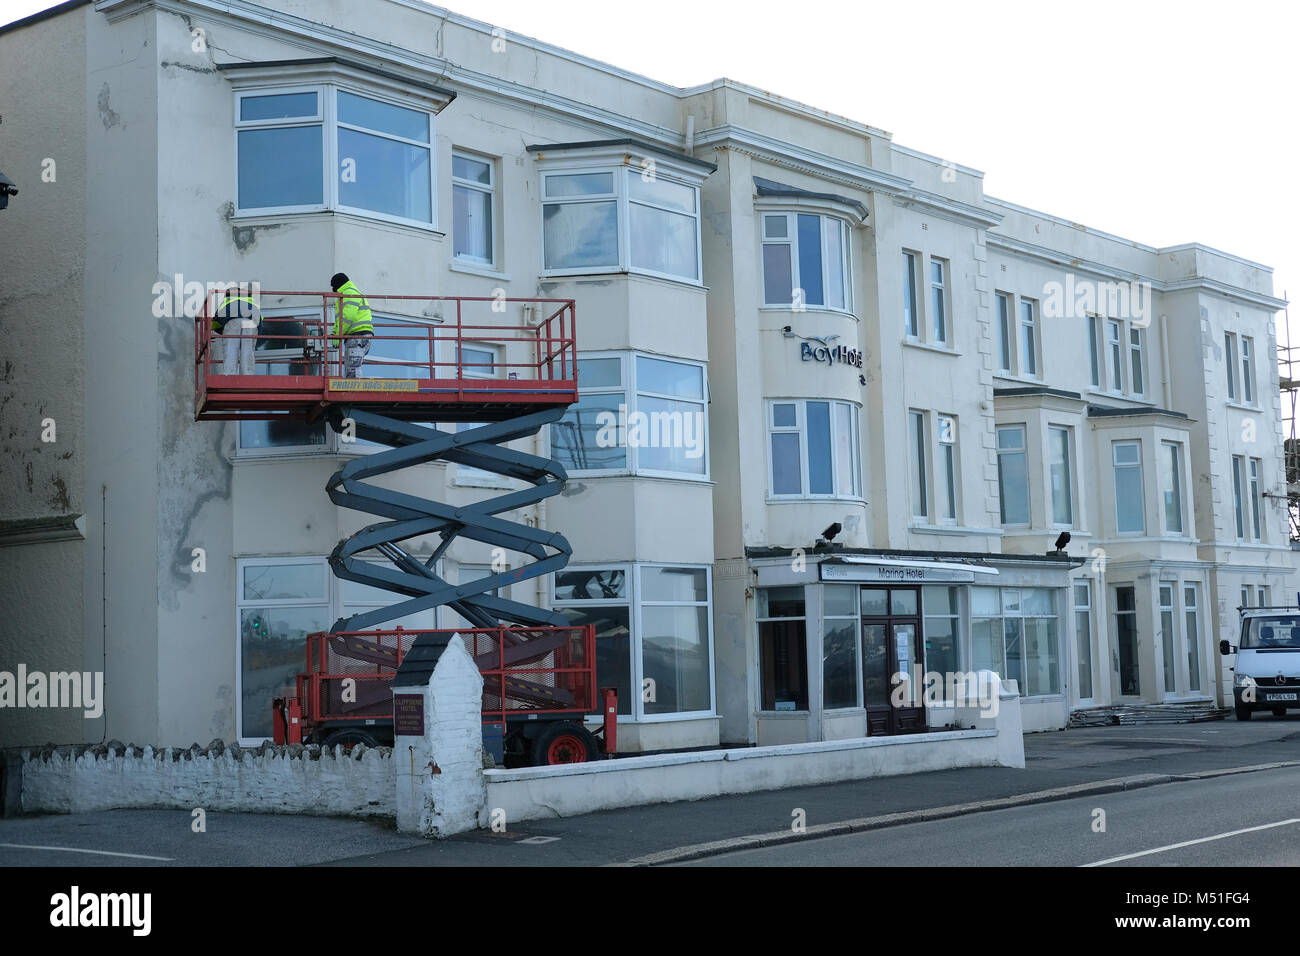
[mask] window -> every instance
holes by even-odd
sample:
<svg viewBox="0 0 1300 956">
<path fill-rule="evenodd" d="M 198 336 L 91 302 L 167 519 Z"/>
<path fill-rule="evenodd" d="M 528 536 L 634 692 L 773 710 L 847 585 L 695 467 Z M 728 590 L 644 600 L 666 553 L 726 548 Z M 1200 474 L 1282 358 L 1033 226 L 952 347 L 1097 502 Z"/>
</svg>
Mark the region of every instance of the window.
<svg viewBox="0 0 1300 956">
<path fill-rule="evenodd" d="M 490 378 L 497 377 L 497 368 L 499 353 L 499 346 L 486 344 L 466 345 L 457 343 L 456 347 L 457 375 L 468 378 Z"/>
<path fill-rule="evenodd" d="M 458 259 L 490 266 L 494 264 L 494 232 L 493 228 L 495 180 L 494 165 L 491 161 L 453 151 L 452 159 L 453 209 L 453 254 Z"/>
<path fill-rule="evenodd" d="M 1141 687 L 1138 648 L 1136 589 L 1132 586 L 1117 586 L 1115 590 L 1116 646 L 1119 669 L 1119 693 L 1123 696 L 1141 696 Z"/>
<path fill-rule="evenodd" d="M 1258 606 L 1263 607 L 1269 606 L 1269 588 L 1266 586 L 1259 586 L 1257 589 L 1257 596 Z"/>
<path fill-rule="evenodd" d="M 304 88 L 237 92 L 236 97 L 236 139 L 239 213 L 289 212 L 328 209 L 348 210 L 392 220 L 432 225 L 433 203 L 432 112 L 326 85 Z M 338 162 L 338 175 L 325 176 L 326 160 Z"/>
<path fill-rule="evenodd" d="M 1049 462 L 1053 517 L 1054 525 L 1068 527 L 1073 525 L 1072 496 L 1071 433 L 1069 427 L 1051 426 L 1049 430 Z"/>
<path fill-rule="evenodd" d="M 1161 465 L 1161 494 L 1164 511 L 1165 534 L 1178 535 L 1183 534 L 1183 510 L 1181 488 L 1182 469 L 1181 456 L 1181 445 L 1174 442 L 1163 442 L 1161 447 L 1163 455 Z"/>
<path fill-rule="evenodd" d="M 1037 303 L 1030 299 L 1020 299 L 1020 371 L 1022 375 L 1034 377 L 1039 376 L 1037 358 Z"/>
<path fill-rule="evenodd" d="M 1176 693 L 1175 623 L 1174 594 L 1175 582 L 1161 582 L 1159 588 L 1161 631 L 1164 685 L 1164 689 L 1167 694 Z"/>
<path fill-rule="evenodd" d="M 701 364 L 630 353 L 581 357 L 578 362 L 579 402 L 567 410 L 563 419 L 550 427 L 552 453 L 570 472 L 651 474 L 672 477 L 706 477 L 708 473 L 705 369 Z"/>
<path fill-rule="evenodd" d="M 1054 591 L 1037 588 L 1008 589 L 971 587 L 972 669 L 992 669 L 1005 679 L 1016 680 L 1022 694 L 1027 697 L 1042 696 L 1061 693 L 1058 632 Z"/>
<path fill-rule="evenodd" d="M 917 269 L 918 253 L 903 251 L 904 328 L 907 336 L 916 338 L 919 334 L 919 324 L 917 292 Z"/>
<path fill-rule="evenodd" d="M 1225 336 L 1225 361 L 1227 373 L 1227 393 L 1229 401 L 1237 401 L 1237 382 L 1236 378 L 1237 358 L 1236 337 L 1235 333 L 1227 332 Z"/>
<path fill-rule="evenodd" d="M 1113 442 L 1114 489 L 1115 493 L 1116 527 L 1118 533 L 1142 533 L 1145 529 L 1140 442 L 1135 441 Z"/>
<path fill-rule="evenodd" d="M 1012 338 L 1010 305 L 1009 296 L 1004 293 L 997 293 L 996 298 L 998 318 L 998 343 L 999 371 L 1010 375 L 1012 371 Z"/>
<path fill-rule="evenodd" d="M 767 306 L 804 306 L 851 311 L 849 256 L 849 228 L 847 222 L 827 216 L 802 213 L 766 213 L 762 214 L 763 230 L 764 301 Z"/>
<path fill-rule="evenodd" d="M 640 618 L 638 630 L 641 662 L 643 711 L 645 715 L 712 712 L 709 574 L 704 568 L 639 566 L 639 599 Z"/>
<path fill-rule="evenodd" d="M 1003 525 L 1028 525 L 1030 521 L 1027 457 L 1024 424 L 996 428 L 997 442 L 997 464 L 999 487 L 999 498 L 1001 521 Z"/>
<path fill-rule="evenodd" d="M 925 670 L 942 674 L 960 673 L 959 609 L 958 588 L 947 586 L 926 586 L 921 589 L 924 618 L 925 654 Z M 944 688 L 952 686 L 945 679 Z"/>
<path fill-rule="evenodd" d="M 930 262 L 930 281 L 931 295 L 930 302 L 932 326 L 932 339 L 935 344 L 949 345 L 948 299 L 947 276 L 947 260 L 931 257 Z"/>
<path fill-rule="evenodd" d="M 857 497 L 861 496 L 857 409 L 851 403 L 819 400 L 778 400 L 769 403 L 770 490 L 773 497 Z"/>
<path fill-rule="evenodd" d="M 237 738 L 251 743 L 272 737 L 271 699 L 293 689 L 296 676 L 302 669 L 306 635 L 327 630 L 335 619 L 396 603 L 404 598 L 391 592 L 331 577 L 325 557 L 240 559 L 237 566 L 238 680 Z M 436 628 L 434 609 L 379 625 L 383 628 Z"/>
<path fill-rule="evenodd" d="M 1250 337 L 1241 336 L 1242 400 L 1245 405 L 1254 405 L 1253 341 Z"/>
<path fill-rule="evenodd" d="M 768 712 L 803 711 L 808 710 L 808 692 L 804 587 L 800 586 L 758 588 L 756 613 L 759 637 L 760 708 Z"/>
<path fill-rule="evenodd" d="M 1236 536 L 1239 539 L 1246 539 L 1246 530 L 1244 506 L 1245 490 L 1245 459 L 1241 456 L 1232 456 L 1232 470 L 1233 500 Z"/>
<path fill-rule="evenodd" d="M 1188 583 L 1183 586 L 1184 600 L 1185 634 L 1188 658 L 1188 691 L 1196 692 L 1200 690 L 1199 600 L 1199 586 L 1195 583 Z"/>
<path fill-rule="evenodd" d="M 1091 378 L 1091 383 L 1094 388 L 1100 389 L 1102 385 L 1103 363 L 1099 340 L 1098 324 L 1099 318 L 1095 316 L 1088 316 L 1087 320 Z"/>
<path fill-rule="evenodd" d="M 1088 700 L 1093 698 L 1092 622 L 1091 613 L 1091 582 L 1087 580 L 1075 582 L 1073 586 L 1075 621 L 1075 635 L 1079 673 L 1078 696 L 1080 700 Z"/>
<path fill-rule="evenodd" d="M 592 624 L 596 627 L 597 686 L 617 687 L 620 715 L 641 719 L 688 713 L 709 713 L 713 711 L 710 578 L 708 568 L 634 565 L 635 575 L 626 567 L 571 567 L 554 574 L 553 606 L 575 625 Z"/>
<path fill-rule="evenodd" d="M 1110 359 L 1110 391 L 1118 393 L 1123 392 L 1122 363 L 1121 324 L 1118 320 L 1107 320 L 1106 325 L 1107 342 Z"/>
<path fill-rule="evenodd" d="M 921 411 L 909 411 L 909 444 L 911 448 L 912 496 L 913 516 L 918 517 L 929 517 L 928 496 L 928 433 L 925 413 Z"/>
<path fill-rule="evenodd" d="M 823 709 L 827 710 L 860 706 L 858 691 L 858 676 L 860 669 L 858 660 L 859 632 L 858 589 L 856 585 L 828 585 L 823 585 L 824 614 L 822 658 L 823 662 Z"/>
<path fill-rule="evenodd" d="M 1262 534 L 1260 515 L 1260 500 L 1259 479 L 1261 460 L 1252 457 L 1249 461 L 1249 495 L 1251 519 L 1254 539 L 1261 540 Z"/>
<path fill-rule="evenodd" d="M 956 522 L 958 515 L 958 472 L 956 444 L 957 440 L 957 427 L 955 419 L 951 416 L 937 415 L 939 454 L 938 463 L 940 487 L 940 497 L 941 516 L 945 521 Z"/>
<path fill-rule="evenodd" d="M 616 687 L 620 716 L 631 716 L 639 705 L 632 693 L 632 604 L 628 586 L 628 571 L 621 567 L 570 567 L 555 574 L 553 581 L 553 607 L 567 618 L 571 626 L 594 625 L 596 638 L 596 667 L 597 687 Z"/>
<path fill-rule="evenodd" d="M 514 487 L 512 480 L 508 477 L 492 471 L 460 463 L 455 463 L 454 484 L 458 486 L 486 487 L 491 488 L 507 488 Z M 485 423 L 458 422 L 445 426 L 443 430 L 452 430 L 457 433 L 465 432 L 481 426 Z M 463 570 L 467 565 L 462 565 Z"/>
<path fill-rule="evenodd" d="M 698 282 L 700 275 L 698 187 L 660 175 L 652 176 L 638 169 L 607 169 L 543 173 L 543 213 L 544 269 L 555 272 L 630 271 Z"/>
<path fill-rule="evenodd" d="M 1248 585 L 1241 586 L 1240 595 L 1241 602 L 1240 607 L 1252 607 L 1252 588 Z"/>
<path fill-rule="evenodd" d="M 1130 380 L 1132 393 L 1139 396 L 1145 394 L 1144 383 L 1143 333 L 1142 328 L 1130 327 L 1129 331 L 1130 345 Z"/>
</svg>

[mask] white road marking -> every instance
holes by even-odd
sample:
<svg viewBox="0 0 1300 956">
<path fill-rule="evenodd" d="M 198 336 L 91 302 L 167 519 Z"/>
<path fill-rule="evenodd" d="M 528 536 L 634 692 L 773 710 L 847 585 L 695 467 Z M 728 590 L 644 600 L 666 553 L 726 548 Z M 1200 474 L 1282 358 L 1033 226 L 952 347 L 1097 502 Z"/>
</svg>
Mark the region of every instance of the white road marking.
<svg viewBox="0 0 1300 956">
<path fill-rule="evenodd" d="M 148 860 L 171 862 L 173 858 L 118 852 L 54 846 L 25 845 L 6 843 L 0 843 L 0 848 L 7 848 L 52 851 L 90 854 Z"/>
<path fill-rule="evenodd" d="M 1210 842 L 1247 833 L 1300 823 L 1300 818 L 1231 831 L 1207 837 L 1182 842 L 1086 864 L 1085 867 L 1095 867 L 1163 852 L 1193 845 Z"/>
<path fill-rule="evenodd" d="M 558 837 L 542 836 L 536 836 L 516 841 L 519 845 L 539 845 L 557 841 L 562 839 Z"/>
</svg>

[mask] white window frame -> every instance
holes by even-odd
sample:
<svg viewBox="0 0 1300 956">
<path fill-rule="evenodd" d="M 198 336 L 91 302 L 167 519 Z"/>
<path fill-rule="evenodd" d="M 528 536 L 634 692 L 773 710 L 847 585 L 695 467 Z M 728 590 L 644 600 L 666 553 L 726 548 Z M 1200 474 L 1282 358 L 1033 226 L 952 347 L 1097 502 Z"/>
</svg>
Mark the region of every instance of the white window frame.
<svg viewBox="0 0 1300 956">
<path fill-rule="evenodd" d="M 1241 394 L 1242 404 L 1253 407 L 1257 406 L 1254 376 L 1254 343 L 1251 337 L 1240 335 L 1241 359 L 1241 379 L 1242 389 Z"/>
<path fill-rule="evenodd" d="M 1032 498 L 1032 482 L 1029 475 L 1030 461 L 1028 443 L 1028 423 L 1007 423 L 995 426 L 995 447 L 998 469 L 998 487 L 1001 525 L 1005 528 L 1027 528 L 1033 525 Z M 1025 477 L 1024 484 L 1026 521 L 1011 523 L 1005 522 L 1006 506 L 1006 491 L 1003 485 L 1001 461 L 1003 455 L 1020 454 L 1025 457 Z M 1018 448 L 1002 448 L 997 438 L 1002 431 L 1019 431 L 1021 443 Z"/>
<path fill-rule="evenodd" d="M 826 500 L 863 501 L 859 414 L 861 407 L 852 401 L 820 398 L 775 398 L 766 400 L 766 454 L 768 461 L 768 498 L 773 501 Z M 849 473 L 853 487 L 851 493 L 843 494 L 835 490 L 828 494 L 813 494 L 810 489 L 809 452 L 807 430 L 807 405 L 810 401 L 828 403 L 831 428 L 830 455 L 830 473 L 834 484 L 840 471 L 839 450 L 836 438 L 836 406 L 848 407 L 851 432 L 850 466 Z M 775 461 L 773 457 L 771 436 L 776 433 L 797 434 L 799 439 L 800 494 L 776 493 L 774 477 Z M 775 405 L 795 405 L 796 422 L 794 426 L 775 426 L 774 413 Z"/>
<path fill-rule="evenodd" d="M 1232 332 L 1225 332 L 1225 362 L 1227 373 L 1227 396 L 1229 402 L 1236 402 L 1238 398 L 1237 377 L 1237 335 Z"/>
<path fill-rule="evenodd" d="M 1102 318 L 1097 315 L 1087 315 L 1091 383 L 1094 390 L 1102 391 L 1105 387 L 1106 381 L 1106 357 L 1103 351 L 1103 337 L 1100 325 Z"/>
<path fill-rule="evenodd" d="M 1074 630 L 1075 644 L 1075 660 L 1072 666 L 1076 667 L 1076 686 L 1080 702 L 1096 700 L 1097 688 L 1097 664 L 1094 638 L 1095 628 L 1092 596 L 1093 590 L 1091 578 L 1076 578 L 1071 581 L 1070 590 L 1073 618 L 1070 623 Z M 1089 668 L 1088 680 L 1090 693 L 1085 697 L 1082 693 L 1082 675 L 1077 669 L 1082 662 L 1082 650 L 1086 643 Z M 1078 621 L 1080 614 L 1086 614 L 1088 633 L 1080 635 Z M 1087 598 L 1081 604 L 1078 596 L 1081 587 Z"/>
<path fill-rule="evenodd" d="M 1239 455 L 1231 456 L 1233 503 L 1233 514 L 1235 521 L 1236 538 L 1240 541 L 1246 541 L 1249 528 L 1246 510 L 1246 457 Z"/>
<path fill-rule="evenodd" d="M 1039 343 L 1038 324 L 1039 308 L 1036 300 L 1020 296 L 1018 301 L 1017 324 L 1020 359 L 1020 373 L 1026 377 L 1041 379 L 1043 376 L 1039 361 Z"/>
<path fill-rule="evenodd" d="M 438 170 L 437 151 L 436 112 L 424 104 L 383 91 L 378 91 L 353 82 L 340 81 L 300 85 L 271 85 L 234 90 L 234 135 L 232 139 L 233 180 L 235 184 L 236 218 L 332 211 L 433 231 L 438 229 L 437 176 Z M 341 127 L 429 150 L 430 219 L 426 221 L 397 216 L 341 203 L 339 186 L 340 163 L 337 132 Z M 322 128 L 323 168 L 322 203 L 307 205 L 245 208 L 238 206 L 239 186 L 238 134 L 241 130 L 316 125 Z M 392 134 L 340 122 L 337 117 L 337 97 L 340 91 L 427 115 L 429 122 L 429 143 L 421 143 Z M 305 92 L 317 92 L 318 113 L 316 119 L 298 118 L 287 120 L 240 120 L 242 99 L 247 98 Z"/>
<path fill-rule="evenodd" d="M 1166 489 L 1162 480 L 1159 490 L 1162 515 L 1161 521 L 1165 536 L 1183 537 L 1187 536 L 1187 520 L 1184 503 L 1184 486 L 1182 470 L 1183 460 L 1183 447 L 1181 442 L 1165 440 L 1160 443 L 1162 455 L 1171 455 L 1172 459 L 1166 464 L 1171 481 L 1172 488 Z M 1168 522 L 1168 509 L 1164 498 L 1168 491 L 1172 491 L 1176 499 L 1179 529 L 1170 529 Z M 1164 469 L 1158 469 L 1158 473 L 1162 473 Z"/>
<path fill-rule="evenodd" d="M 703 431 L 701 438 L 704 464 L 702 473 L 667 471 L 640 467 L 638 447 L 628 444 L 624 433 L 625 466 L 616 468 L 594 469 L 565 468 L 570 476 L 600 477 L 605 476 L 645 476 L 687 481 L 710 481 L 711 462 L 708 406 L 710 402 L 708 367 L 706 362 L 633 350 L 581 351 L 577 357 L 579 362 L 589 359 L 619 359 L 620 386 L 583 387 L 579 389 L 580 396 L 591 394 L 621 395 L 629 417 L 640 408 L 640 397 L 658 398 L 699 406 Z M 700 370 L 703 398 L 699 399 L 644 391 L 639 388 L 636 375 L 638 357 L 689 366 Z"/>
<path fill-rule="evenodd" d="M 1145 353 L 1145 338 L 1143 328 L 1130 324 L 1128 328 L 1129 377 L 1131 392 L 1134 396 L 1142 397 L 1146 396 L 1147 380 L 1147 371 Z"/>
<path fill-rule="evenodd" d="M 706 564 L 667 562 L 585 562 L 568 565 L 563 571 L 595 570 L 625 572 L 626 597 L 617 599 L 558 600 L 555 596 L 555 574 L 549 575 L 549 593 L 552 609 L 627 605 L 629 610 L 629 626 L 628 645 L 631 671 L 629 676 L 632 698 L 630 716 L 619 714 L 620 721 L 648 723 L 716 717 L 717 693 L 714 654 L 714 595 L 711 566 Z M 676 568 L 704 571 L 707 591 L 707 625 L 710 696 L 710 708 L 705 711 L 676 712 L 665 714 L 646 714 L 643 699 L 644 674 L 643 657 L 642 572 L 643 568 Z M 653 602 L 646 602 L 651 606 L 700 606 L 699 602 Z M 604 718 L 599 712 L 586 716 L 587 721 L 600 721 Z"/>
<path fill-rule="evenodd" d="M 1112 318 L 1105 318 L 1104 323 L 1106 358 L 1110 374 L 1107 379 L 1106 390 L 1112 394 L 1123 394 L 1125 386 L 1124 365 L 1124 323 L 1120 320 Z"/>
<path fill-rule="evenodd" d="M 539 173 L 541 215 L 538 219 L 538 239 L 541 258 L 540 275 L 550 277 L 608 274 L 631 274 L 651 276 L 703 288 L 700 186 L 671 174 L 656 165 L 655 177 L 693 190 L 695 211 L 691 213 L 674 207 L 663 206 L 641 199 L 631 199 L 627 185 L 629 175 L 643 175 L 642 169 L 620 162 L 592 162 L 576 164 L 552 164 Z M 613 264 L 555 268 L 546 268 L 545 210 L 546 206 L 609 202 L 615 202 L 616 216 L 616 249 Z M 635 266 L 631 263 L 630 207 L 633 203 L 667 211 L 694 219 L 695 227 L 696 275 L 692 278 Z M 547 184 L 552 177 L 611 173 L 612 192 L 586 195 L 548 197 Z"/>
<path fill-rule="evenodd" d="M 927 310 L 929 322 L 927 329 L 929 342 L 937 347 L 948 349 L 954 349 L 954 335 L 951 294 L 951 260 L 935 256 L 928 256 L 927 288 L 929 292 L 927 299 Z M 939 317 L 935 308 L 935 301 L 941 302 L 943 314 L 943 336 L 939 335 L 935 324 Z M 937 264 L 942 274 L 937 281 L 934 277 L 934 268 Z"/>
<path fill-rule="evenodd" d="M 916 340 L 920 338 L 922 321 L 918 291 L 918 265 L 922 260 L 922 255 L 918 252 L 903 248 L 904 276 L 903 296 L 904 304 L 904 334 L 907 339 Z M 910 298 L 910 326 L 908 310 Z"/>
<path fill-rule="evenodd" d="M 929 474 L 929 433 L 928 412 L 909 408 L 908 417 L 908 432 L 910 492 L 913 519 L 923 519 L 928 522 L 931 515 L 931 500 Z"/>
<path fill-rule="evenodd" d="M 1146 534 L 1147 518 L 1145 510 L 1145 497 L 1142 443 L 1139 439 L 1122 439 L 1112 441 L 1112 461 L 1115 527 L 1117 536 L 1139 536 Z M 1121 469 L 1132 469 L 1137 468 L 1139 494 L 1138 513 L 1141 518 L 1141 527 L 1136 529 L 1121 530 L 1120 523 L 1119 478 Z M 1137 447 L 1137 463 L 1118 463 L 1119 447 Z"/>
<path fill-rule="evenodd" d="M 1181 601 L 1183 636 L 1183 646 L 1186 653 L 1185 659 L 1187 668 L 1186 685 L 1189 694 L 1204 694 L 1202 687 L 1205 671 L 1201 649 L 1201 638 L 1203 631 L 1203 623 L 1200 611 L 1200 589 L 1198 581 L 1181 581 L 1179 588 L 1179 597 Z M 1193 687 L 1191 668 L 1195 661 L 1196 681 Z M 1190 621 L 1195 627 L 1195 638 L 1190 634 L 1191 628 L 1187 626 Z M 1190 593 L 1192 601 L 1187 600 Z"/>
<path fill-rule="evenodd" d="M 237 557 L 234 579 L 234 646 L 236 738 L 241 746 L 255 746 L 271 737 L 251 737 L 244 733 L 242 686 L 242 612 L 247 609 L 291 607 L 325 608 L 322 630 L 326 631 L 341 617 L 367 609 L 385 607 L 406 599 L 395 593 L 387 604 L 364 602 L 344 602 L 344 580 L 332 576 L 326 555 L 287 555 L 275 557 Z M 323 597 L 250 599 L 243 598 L 244 569 L 269 566 L 302 566 L 318 568 Z M 440 611 L 432 607 L 432 624 L 428 625 L 431 629 L 439 629 Z M 396 625 L 382 624 L 377 629 L 394 629 Z M 442 575 L 442 562 L 438 561 L 435 573 Z"/>
<path fill-rule="evenodd" d="M 1046 497 L 1050 510 L 1051 526 L 1055 529 L 1071 529 L 1076 526 L 1078 497 L 1075 492 L 1074 481 L 1075 472 L 1074 429 L 1069 425 L 1048 424 L 1048 434 L 1047 474 L 1049 493 Z M 1056 493 L 1053 485 L 1051 471 L 1055 456 L 1054 433 L 1064 433 L 1065 443 L 1065 459 L 1063 463 L 1065 470 L 1064 491 L 1069 512 L 1069 520 L 1063 523 L 1056 520 Z"/>
<path fill-rule="evenodd" d="M 1003 292 L 995 292 L 995 321 L 997 325 L 998 371 L 1005 375 L 1013 375 L 1015 362 L 1015 342 L 1012 318 L 1011 294 Z"/>
<path fill-rule="evenodd" d="M 1260 497 L 1260 473 L 1262 465 L 1262 460 L 1258 458 L 1247 458 L 1247 486 L 1250 502 L 1251 529 L 1253 533 L 1253 541 L 1263 541 L 1263 530 L 1261 518 Z"/>
<path fill-rule="evenodd" d="M 938 515 L 939 524 L 960 525 L 961 513 L 961 476 L 958 440 L 959 426 L 958 416 L 941 413 L 936 413 L 935 439 L 938 453 L 935 457 L 935 465 L 939 479 L 936 483 L 945 490 Z M 951 509 L 952 515 L 944 514 Z"/>
<path fill-rule="evenodd" d="M 795 292 L 805 291 L 800 270 L 799 244 L 797 232 L 799 215 L 813 216 L 819 219 L 818 230 L 822 268 L 821 280 L 824 300 L 830 287 L 830 262 L 827 237 L 828 224 L 837 224 L 841 233 L 841 257 L 845 303 L 844 307 L 833 306 L 826 303 L 813 304 L 803 300 L 796 311 L 818 311 L 852 315 L 854 306 L 852 278 L 851 227 L 847 221 L 837 216 L 811 209 L 774 208 L 766 206 L 756 209 L 760 227 L 760 245 L 786 245 L 790 246 L 792 302 L 768 302 L 766 294 L 767 288 L 764 261 L 760 251 L 760 289 L 764 309 L 792 309 Z M 767 238 L 767 218 L 785 216 L 787 236 Z"/>
<path fill-rule="evenodd" d="M 498 183 L 497 158 L 478 154 L 462 149 L 452 149 L 451 179 L 453 196 L 452 248 L 454 261 L 493 270 L 497 268 L 497 247 L 499 240 L 497 187 Z M 458 189 L 469 190 L 487 195 L 489 214 L 489 258 L 485 260 L 474 255 L 454 253 L 456 234 L 454 193 Z M 454 173 L 456 158 L 486 165 L 490 174 L 488 184 L 457 177 Z"/>
</svg>

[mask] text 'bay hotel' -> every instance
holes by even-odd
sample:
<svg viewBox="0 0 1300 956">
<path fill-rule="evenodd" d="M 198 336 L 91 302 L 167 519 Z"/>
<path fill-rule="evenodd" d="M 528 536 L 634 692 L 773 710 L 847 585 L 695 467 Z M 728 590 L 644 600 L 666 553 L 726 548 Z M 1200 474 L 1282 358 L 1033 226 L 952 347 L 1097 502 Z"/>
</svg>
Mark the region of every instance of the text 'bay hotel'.
<svg viewBox="0 0 1300 956">
<path fill-rule="evenodd" d="M 1072 709 L 1126 701 L 1230 700 L 1230 677 L 1216 642 L 1233 634 L 1237 604 L 1279 601 L 1295 589 L 1286 515 L 1270 269 L 1194 243 L 1157 250 L 984 195 L 980 172 L 896 144 L 888 133 L 725 79 L 684 90 L 412 0 L 365 0 L 321 8 L 280 0 L 106 0 L 71 4 L 0 30 L 8 87 L 3 168 L 23 189 L 1 216 L 9 240 L 3 327 L 27 330 L 6 382 L 15 431 L 1 460 L 0 545 L 6 654 L 36 670 L 105 669 L 106 716 L 21 712 L 9 744 L 108 738 L 178 745 L 214 738 L 258 742 L 270 732 L 269 698 L 301 667 L 303 635 L 389 597 L 333 579 L 325 558 L 365 517 L 331 506 L 323 487 L 341 460 L 368 450 L 319 427 L 194 423 L 191 325 L 150 312 L 160 279 L 259 281 L 265 288 L 319 290 L 341 269 L 368 293 L 571 298 L 577 302 L 582 403 L 525 450 L 555 454 L 569 469 L 569 487 L 531 515 L 572 542 L 575 560 L 561 575 L 511 587 L 509 596 L 598 624 L 601 682 L 620 688 L 623 751 L 830 739 L 942 726 L 951 711 L 889 707 L 890 674 L 992 670 L 1019 682 L 1026 729 L 1063 727 Z M 498 492 L 494 476 L 438 463 L 422 467 L 421 493 L 455 503 Z M 492 555 L 458 542 L 440 565 L 450 581 L 482 574 Z M 336 176 L 357 155 L 381 176 Z M 58 184 L 38 182 L 43 157 L 59 157 Z M 59 443 L 38 440 L 42 417 L 58 419 Z M 455 626 L 446 610 L 404 624 Z M 204 574 L 189 569 L 195 546 L 208 555 Z M 427 316 L 390 314 L 418 328 Z"/>
</svg>

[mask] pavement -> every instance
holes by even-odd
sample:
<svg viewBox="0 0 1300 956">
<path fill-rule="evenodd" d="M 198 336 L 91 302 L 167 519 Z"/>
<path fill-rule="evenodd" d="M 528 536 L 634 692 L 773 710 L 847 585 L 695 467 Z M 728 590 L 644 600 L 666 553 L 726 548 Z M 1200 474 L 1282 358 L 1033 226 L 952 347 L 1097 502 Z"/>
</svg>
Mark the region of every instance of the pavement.
<svg viewBox="0 0 1300 956">
<path fill-rule="evenodd" d="M 506 833 L 474 832 L 439 842 L 401 836 L 387 821 L 208 812 L 205 832 L 193 833 L 188 810 L 121 810 L 71 815 L 49 815 L 0 820 L 0 866 L 230 866 L 336 865 L 353 866 L 567 866 L 652 865 L 715 857 L 791 842 L 803 843 L 815 856 L 817 847 L 854 833 L 1007 811 L 1018 806 L 1085 800 L 1137 790 L 1216 787 L 1229 791 L 1263 768 L 1300 762 L 1300 715 L 1192 724 L 1087 728 L 1026 736 L 1026 769 L 968 768 L 646 806 L 512 825 Z"/>
</svg>

